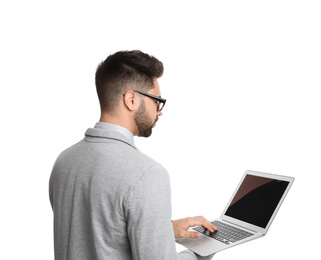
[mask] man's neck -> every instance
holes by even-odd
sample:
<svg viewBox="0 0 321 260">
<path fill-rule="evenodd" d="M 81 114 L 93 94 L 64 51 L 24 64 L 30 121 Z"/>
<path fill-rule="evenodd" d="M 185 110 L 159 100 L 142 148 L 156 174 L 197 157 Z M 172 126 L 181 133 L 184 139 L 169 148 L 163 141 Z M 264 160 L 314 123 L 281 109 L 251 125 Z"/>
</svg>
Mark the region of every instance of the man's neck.
<svg viewBox="0 0 321 260">
<path fill-rule="evenodd" d="M 104 122 L 116 125 L 123 127 L 127 129 L 135 136 L 135 131 L 133 127 L 132 128 L 131 120 L 123 117 L 124 118 L 118 118 L 120 117 L 110 115 L 106 113 L 105 113 L 101 115 L 99 122 Z"/>
</svg>

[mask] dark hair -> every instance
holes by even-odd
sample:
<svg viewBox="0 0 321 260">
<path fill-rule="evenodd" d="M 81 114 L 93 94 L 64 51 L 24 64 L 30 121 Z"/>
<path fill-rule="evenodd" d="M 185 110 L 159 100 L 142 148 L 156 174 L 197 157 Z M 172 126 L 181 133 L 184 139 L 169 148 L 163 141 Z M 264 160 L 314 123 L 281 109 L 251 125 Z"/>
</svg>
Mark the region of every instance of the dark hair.
<svg viewBox="0 0 321 260">
<path fill-rule="evenodd" d="M 163 73 L 163 63 L 154 57 L 137 50 L 133 51 L 121 51 L 107 57 L 105 61 L 101 62 L 97 68 L 95 78 L 96 88 L 102 112 L 103 111 L 114 112 L 120 99 L 125 92 L 129 90 L 139 90 L 144 92 L 148 91 L 155 86 L 153 84 L 153 79 L 161 77 Z"/>
</svg>

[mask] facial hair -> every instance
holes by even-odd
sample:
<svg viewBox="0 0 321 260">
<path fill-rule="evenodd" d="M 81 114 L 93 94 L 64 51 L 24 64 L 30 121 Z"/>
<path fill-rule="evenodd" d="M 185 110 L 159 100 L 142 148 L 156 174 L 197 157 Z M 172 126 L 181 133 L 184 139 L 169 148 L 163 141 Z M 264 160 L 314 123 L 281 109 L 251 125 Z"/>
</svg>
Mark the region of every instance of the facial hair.
<svg viewBox="0 0 321 260">
<path fill-rule="evenodd" d="M 153 122 L 152 118 L 147 114 L 146 109 L 144 102 L 143 101 L 140 105 L 140 106 L 134 116 L 134 119 L 139 131 L 139 132 L 138 136 L 143 137 L 149 137 L 152 133 L 152 129 L 157 120 L 157 119 Z"/>
</svg>

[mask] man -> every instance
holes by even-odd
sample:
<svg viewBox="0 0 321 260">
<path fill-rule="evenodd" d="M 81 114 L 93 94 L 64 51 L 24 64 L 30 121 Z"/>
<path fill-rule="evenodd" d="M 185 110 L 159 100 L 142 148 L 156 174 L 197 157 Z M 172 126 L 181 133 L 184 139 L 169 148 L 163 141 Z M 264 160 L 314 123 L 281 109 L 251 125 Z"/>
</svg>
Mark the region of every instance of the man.
<svg viewBox="0 0 321 260">
<path fill-rule="evenodd" d="M 139 51 L 122 51 L 111 55 L 98 66 L 96 73 L 96 87 L 101 109 L 101 118 L 94 128 L 90 128 L 86 131 L 84 139 L 62 152 L 57 159 L 53 168 L 49 183 L 50 199 L 54 215 L 54 243 L 56 260 L 67 260 L 138 259 L 154 260 L 159 259 L 169 260 L 178 259 L 209 259 L 213 256 L 203 258 L 188 250 L 177 255 L 175 248 L 175 238 L 190 237 L 197 239 L 200 233 L 187 231 L 190 226 L 201 225 L 213 232 L 217 229 L 203 217 L 188 218 L 171 221 L 171 208 L 170 185 L 168 173 L 160 164 L 140 152 L 134 144 L 133 136 L 149 137 L 167 100 L 160 97 L 160 88 L 157 80 L 163 73 L 163 64 L 155 58 Z"/>
</svg>

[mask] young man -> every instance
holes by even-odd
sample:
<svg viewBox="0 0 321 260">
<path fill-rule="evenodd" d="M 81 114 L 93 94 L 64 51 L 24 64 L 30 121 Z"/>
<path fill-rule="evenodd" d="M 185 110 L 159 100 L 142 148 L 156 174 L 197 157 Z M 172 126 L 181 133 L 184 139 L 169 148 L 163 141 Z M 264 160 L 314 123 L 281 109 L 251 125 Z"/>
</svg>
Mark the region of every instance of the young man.
<svg viewBox="0 0 321 260">
<path fill-rule="evenodd" d="M 150 136 L 166 102 L 161 96 L 157 79 L 163 74 L 163 64 L 155 58 L 139 51 L 122 51 L 111 55 L 98 66 L 96 73 L 96 87 L 101 109 L 100 122 L 86 131 L 84 139 L 62 152 L 55 162 L 49 182 L 50 199 L 54 215 L 54 243 L 56 260 L 97 260 L 114 259 L 118 260 L 137 259 L 155 260 L 160 259 L 168 260 L 179 259 L 211 259 L 212 257 L 203 258 L 188 250 L 177 255 L 175 248 L 175 238 L 190 237 L 198 238 L 200 233 L 187 231 L 190 226 L 201 225 L 213 232 L 216 228 L 202 216 L 171 221 L 171 201 L 169 176 L 164 167 L 138 150 L 135 146 L 133 136 Z"/>
</svg>

